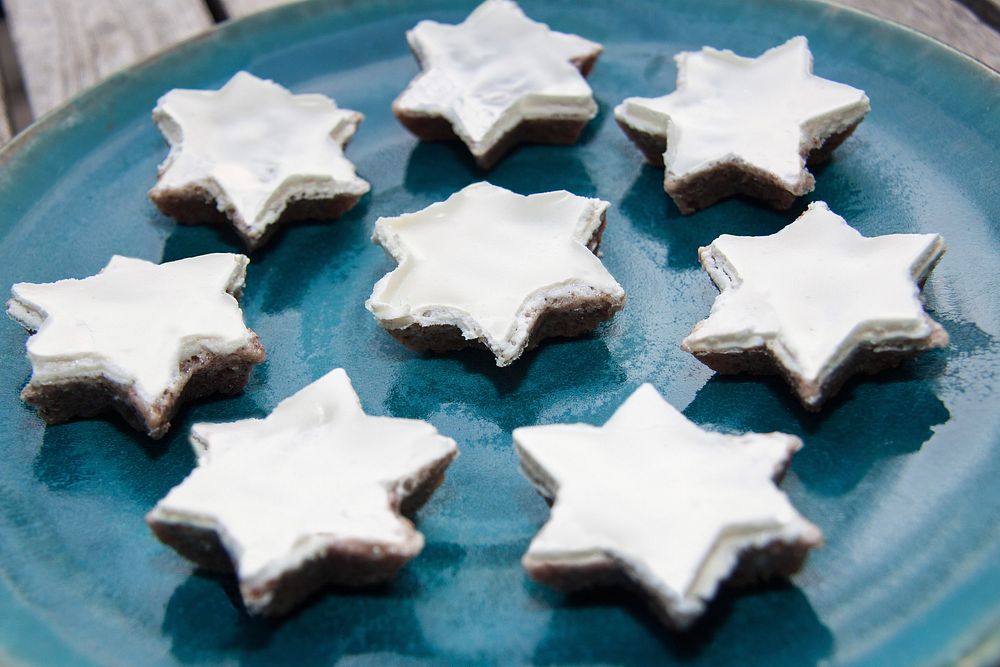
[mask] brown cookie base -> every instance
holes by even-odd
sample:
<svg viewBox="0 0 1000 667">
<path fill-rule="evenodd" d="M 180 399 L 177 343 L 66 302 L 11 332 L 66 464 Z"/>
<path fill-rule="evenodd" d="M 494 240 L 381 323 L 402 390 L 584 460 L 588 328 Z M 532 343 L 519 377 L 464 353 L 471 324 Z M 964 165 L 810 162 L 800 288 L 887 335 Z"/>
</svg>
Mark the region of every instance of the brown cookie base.
<svg viewBox="0 0 1000 667">
<path fill-rule="evenodd" d="M 181 375 L 174 387 L 150 405 L 142 400 L 130 386 L 113 382 L 103 377 L 77 379 L 61 382 L 29 384 L 22 390 L 21 399 L 37 408 L 39 416 L 49 424 L 58 424 L 77 418 L 89 418 L 112 410 L 118 413 L 129 425 L 155 439 L 162 437 L 170 427 L 170 421 L 182 404 L 212 394 L 234 395 L 242 391 L 254 366 L 264 360 L 265 354 L 258 338 L 254 336 L 252 342 L 245 347 L 231 354 L 223 355 L 204 354 L 187 359 L 180 366 Z"/>
<path fill-rule="evenodd" d="M 528 337 L 529 342 L 526 349 L 533 349 L 548 337 L 576 337 L 589 332 L 599 324 L 609 319 L 622 309 L 623 304 L 602 295 L 598 297 L 583 296 L 551 302 L 536 321 Z M 408 348 L 421 353 L 439 353 L 459 350 L 471 347 L 481 347 L 488 350 L 486 343 L 480 339 L 466 339 L 460 328 L 452 325 L 435 325 L 427 326 L 413 324 L 406 327 L 387 330 L 394 338 Z M 601 223 L 585 245 L 597 256 L 606 225 L 605 214 L 602 214 Z"/>
<path fill-rule="evenodd" d="M 894 367 L 928 349 L 947 347 L 949 340 L 948 335 L 940 325 L 928 318 L 932 333 L 921 339 L 903 339 L 859 347 L 829 376 L 822 383 L 810 382 L 784 368 L 766 346 L 728 351 L 706 352 L 691 352 L 699 361 L 721 374 L 781 375 L 786 379 L 806 410 L 816 412 L 839 391 L 847 380 L 858 374 L 874 374 L 888 368 Z M 686 351 L 692 351 L 683 345 Z"/>
<path fill-rule="evenodd" d="M 332 585 L 355 587 L 371 585 L 388 581 L 422 549 L 422 539 L 414 529 L 409 540 L 403 545 L 344 540 L 333 541 L 317 556 L 255 588 L 241 586 L 241 592 L 248 611 L 264 616 L 285 615 L 322 588 Z M 146 520 L 154 534 L 160 541 L 200 567 L 213 572 L 230 573 L 234 571 L 234 565 L 215 529 L 197 525 L 162 519 L 154 510 L 147 515 Z M 414 485 L 397 489 L 391 503 L 405 516 L 412 517 L 444 480 L 446 469 L 458 452 L 453 452 L 420 472 Z"/>
<path fill-rule="evenodd" d="M 338 218 L 355 206 L 363 195 L 343 194 L 328 198 L 290 200 L 278 219 L 257 236 L 251 235 L 245 221 L 237 214 L 228 215 L 218 209 L 214 196 L 206 189 L 194 185 L 179 189 L 162 190 L 155 188 L 148 195 L 162 213 L 175 219 L 178 223 L 187 225 L 230 223 L 249 249 L 253 250 L 265 244 L 279 228 L 288 223 L 310 220 L 330 220 Z"/>
<path fill-rule="evenodd" d="M 689 214 L 731 196 L 742 195 L 758 199 L 779 210 L 788 209 L 796 199 L 813 189 L 814 181 L 811 174 L 806 173 L 806 177 L 797 188 L 790 189 L 771 175 L 743 162 L 735 163 L 719 163 L 713 168 L 684 178 L 665 181 L 665 189 L 683 214 Z M 642 152 L 649 163 L 661 167 L 665 166 L 663 159 L 667 144 L 666 136 L 643 132 L 619 120 L 618 124 L 629 138 Z M 814 166 L 828 161 L 834 149 L 850 136 L 862 121 L 858 121 L 841 131 L 818 139 L 814 144 L 802 147 L 807 166 Z"/>
<path fill-rule="evenodd" d="M 622 304 L 603 298 L 593 299 L 581 298 L 561 301 L 539 318 L 529 335 L 529 343 L 526 349 L 534 349 L 547 337 L 575 337 L 587 333 L 599 324 L 611 318 L 622 308 Z M 440 353 L 472 347 L 488 348 L 481 339 L 465 339 L 460 328 L 450 325 L 423 326 L 414 324 L 401 329 L 388 329 L 389 333 L 398 341 L 414 351 Z"/>
<path fill-rule="evenodd" d="M 575 143 L 590 120 L 548 118 L 522 121 L 503 136 L 501 140 L 488 151 L 478 156 L 472 155 L 478 167 L 484 170 L 491 169 L 496 163 L 516 146 L 525 143 L 568 145 Z M 423 141 L 461 141 L 460 137 L 454 132 L 449 121 L 442 117 L 408 112 L 394 106 L 394 113 L 401 123 L 411 132 Z"/>
<path fill-rule="evenodd" d="M 521 563 L 531 579 L 559 591 L 569 593 L 602 588 L 625 588 L 640 596 L 648 608 L 663 626 L 678 631 L 687 630 L 699 618 L 673 613 L 655 591 L 642 582 L 624 562 L 610 556 L 578 564 L 555 563 L 532 559 L 526 554 Z M 811 549 L 819 545 L 806 540 L 790 542 L 775 540 L 760 548 L 745 549 L 739 553 L 736 569 L 719 585 L 733 588 L 749 586 L 755 583 L 790 577 L 801 570 Z"/>
<path fill-rule="evenodd" d="M 568 145 L 576 143 L 582 131 L 590 121 L 589 119 L 563 118 L 553 117 L 538 119 L 528 119 L 521 122 L 504 135 L 497 144 L 484 154 L 473 157 L 481 169 L 488 170 L 517 145 L 525 143 Z M 393 103 L 393 112 L 402 125 L 422 141 L 462 141 L 460 137 L 455 133 L 449 120 L 442 116 L 405 110 Z M 585 77 L 589 74 L 601 52 L 599 52 L 590 57 L 572 61 Z M 421 62 L 420 55 L 414 52 L 414 56 Z"/>
</svg>

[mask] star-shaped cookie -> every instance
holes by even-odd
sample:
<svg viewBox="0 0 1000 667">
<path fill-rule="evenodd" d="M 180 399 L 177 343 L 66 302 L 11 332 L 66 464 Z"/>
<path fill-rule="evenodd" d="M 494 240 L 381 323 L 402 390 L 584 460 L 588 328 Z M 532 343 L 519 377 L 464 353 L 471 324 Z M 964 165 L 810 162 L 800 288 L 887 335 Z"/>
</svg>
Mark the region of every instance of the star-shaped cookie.
<svg viewBox="0 0 1000 667">
<path fill-rule="evenodd" d="M 596 116 L 597 107 L 585 77 L 602 51 L 601 45 L 574 35 L 557 32 L 528 18 L 512 0 L 486 0 L 459 25 L 448 25 L 424 20 L 407 33 L 407 40 L 423 70 L 393 103 L 394 113 L 407 128 L 423 140 L 461 139 L 467 146 L 481 168 L 488 169 L 515 145 L 524 142 L 574 144 L 586 123 Z"/>
<path fill-rule="evenodd" d="M 83 279 L 68 279 L 46 284 L 18 283 L 13 286 L 7 313 L 33 334 L 26 343 L 33 374 L 21 397 L 38 408 L 40 416 L 51 424 L 77 417 L 88 417 L 113 408 L 133 426 L 154 438 L 162 437 L 180 403 L 213 393 L 236 394 L 243 388 L 254 365 L 265 358 L 257 335 L 246 327 L 237 300 L 243 289 L 248 260 L 244 255 L 216 253 L 160 264 L 115 255 L 99 274 Z"/>
<path fill-rule="evenodd" d="M 786 495 L 775 486 L 802 442 L 797 438 L 783 433 L 727 435 L 702 430 L 665 401 L 651 385 L 645 383 L 628 398 L 601 428 L 577 423 L 518 428 L 512 433 L 524 473 L 544 497 L 554 501 L 550 518 L 531 543 L 522 561 L 531 578 L 565 591 L 627 581 L 642 590 L 656 615 L 667 625 L 682 630 L 700 616 L 721 583 L 752 581 L 775 575 L 787 576 L 799 570 L 811 548 L 822 543 L 822 533 L 794 509 Z"/>
<path fill-rule="evenodd" d="M 731 195 L 741 194 L 761 199 L 779 209 L 788 208 L 796 198 L 813 190 L 814 180 L 805 165 L 825 161 L 839 144 L 851 134 L 871 108 L 865 92 L 812 74 L 812 57 L 806 38 L 800 35 L 756 58 L 745 58 L 728 51 L 706 47 L 698 52 L 681 52 L 675 56 L 678 71 L 676 91 L 660 98 L 627 98 L 614 110 L 617 122 L 653 165 L 665 165 L 664 188 L 683 213 L 690 213 Z"/>
<path fill-rule="evenodd" d="M 523 196 L 485 182 L 470 185 L 447 199 L 415 213 L 377 220 L 373 237 L 400 265 L 376 283 L 366 306 L 385 329 L 407 346 L 420 351 L 447 351 L 481 343 L 494 353 L 498 367 L 511 364 L 527 348 L 550 336 L 576 336 L 614 315 L 624 304 L 626 294 L 596 256 L 604 228 L 607 202 L 560 191 Z"/>
<path fill-rule="evenodd" d="M 402 514 L 413 514 L 443 480 L 445 469 L 458 453 L 454 440 L 440 435 L 429 422 L 366 415 L 345 371 L 337 368 L 280 403 L 268 417 L 220 424 L 197 424 L 192 428 L 191 439 L 199 466 L 156 505 L 146 518 L 156 537 L 201 567 L 222 572 L 235 571 L 245 606 L 251 613 L 272 616 L 286 613 L 317 589 L 331 583 L 352 586 L 367 585 L 388 580 L 423 548 L 423 537 Z"/>
<path fill-rule="evenodd" d="M 344 156 L 344 150 L 364 116 L 357 112 L 338 108 L 333 100 L 320 94 L 295 95 L 274 82 L 240 71 L 219 90 L 173 90 L 161 97 L 152 115 L 170 145 L 170 153 L 159 169 L 159 178 L 149 195 L 163 212 L 183 223 L 223 222 L 228 219 L 251 250 L 263 244 L 281 223 L 309 219 L 334 219 L 349 210 L 371 187 L 356 175 L 354 165 Z"/>
<path fill-rule="evenodd" d="M 923 311 L 919 287 L 945 251 L 944 241 L 938 234 L 896 234 L 865 238 L 821 202 L 814 202 L 796 221 L 774 235 L 762 237 L 719 236 L 711 245 L 698 249 L 702 265 L 721 291 L 707 319 L 697 324 L 681 346 L 718 372 L 783 373 L 807 409 L 816 410 L 852 375 L 858 372 L 874 372 L 928 348 L 945 347 L 949 335 Z"/>
</svg>

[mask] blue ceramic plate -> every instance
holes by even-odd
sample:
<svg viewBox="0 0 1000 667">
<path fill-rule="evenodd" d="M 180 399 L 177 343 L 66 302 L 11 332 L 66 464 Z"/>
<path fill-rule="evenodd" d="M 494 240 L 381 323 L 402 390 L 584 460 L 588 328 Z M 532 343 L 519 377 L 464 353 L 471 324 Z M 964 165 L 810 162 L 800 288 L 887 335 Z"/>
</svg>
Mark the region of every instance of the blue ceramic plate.
<svg viewBox="0 0 1000 667">
<path fill-rule="evenodd" d="M 252 259 L 243 306 L 269 353 L 241 397 L 190 405 L 161 442 L 151 442 L 109 418 L 47 428 L 17 396 L 29 375 L 22 330 L 9 321 L 0 330 L 0 662 L 51 664 L 333 664 L 498 662 L 548 664 L 937 664 L 965 657 L 986 663 L 1000 652 L 1000 377 L 1000 201 L 996 193 L 1000 154 L 1000 79 L 979 65 L 921 36 L 849 11 L 807 1 L 688 0 L 671 2 L 525 2 L 529 15 L 603 43 L 606 49 L 591 78 L 602 111 L 575 147 L 521 147 L 487 175 L 492 182 L 525 193 L 563 188 L 611 201 L 603 260 L 630 295 L 626 311 L 585 339 L 547 343 L 509 368 L 497 370 L 488 354 L 474 352 L 426 358 L 405 350 L 378 327 L 362 305 L 373 284 L 393 263 L 368 241 L 375 217 L 420 209 L 483 176 L 456 145 L 419 145 L 393 118 L 389 104 L 416 71 L 402 34 L 421 18 L 461 21 L 471 5 L 448 0 L 417 2 L 318 2 L 294 6 L 230 25 L 106 82 L 40 122 L 0 154 L 0 285 L 91 275 L 115 252 L 158 261 L 242 248 L 228 229 L 176 226 L 145 198 L 167 149 L 148 116 L 158 96 L 174 87 L 217 87 L 241 67 L 302 92 L 323 92 L 367 117 L 348 153 L 374 188 L 359 206 L 338 222 L 289 227 Z M 699 627 L 683 637 L 662 631 L 638 601 L 623 592 L 564 596 L 529 582 L 518 560 L 549 510 L 518 471 L 509 432 L 521 424 L 604 421 L 629 393 L 648 380 L 699 424 L 730 431 L 788 431 L 806 440 L 783 485 L 799 509 L 823 529 L 828 543 L 792 582 L 721 595 Z M 240 608 L 232 581 L 201 574 L 151 537 L 142 517 L 194 464 L 186 436 L 191 423 L 263 416 L 282 398 L 336 366 L 346 367 L 369 412 L 430 420 L 463 449 L 442 488 L 416 517 L 428 546 L 390 585 L 366 590 L 334 590 L 281 622 L 250 619 Z M 952 345 L 892 371 L 853 382 L 819 415 L 804 414 L 780 380 L 717 377 L 677 347 L 680 340 L 707 312 L 716 292 L 697 264 L 696 249 L 721 233 L 769 234 L 791 221 L 809 201 L 823 199 L 865 234 L 941 232 L 950 249 L 926 286 L 927 307 L 951 334 Z M 675 86 L 674 52 L 710 44 L 754 55 L 799 33 L 809 36 L 819 75 L 864 88 L 874 111 L 818 176 L 816 191 L 790 212 L 776 212 L 736 199 L 683 218 L 661 190 L 662 171 L 647 167 L 611 119 L 610 108 L 627 95 L 661 95 Z"/>
</svg>

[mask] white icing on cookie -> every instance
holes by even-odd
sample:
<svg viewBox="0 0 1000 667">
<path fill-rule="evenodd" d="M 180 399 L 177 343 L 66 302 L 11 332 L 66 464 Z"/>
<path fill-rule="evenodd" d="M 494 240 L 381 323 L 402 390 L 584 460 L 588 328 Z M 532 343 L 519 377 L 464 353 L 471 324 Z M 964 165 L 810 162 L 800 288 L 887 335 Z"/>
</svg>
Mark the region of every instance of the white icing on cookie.
<svg viewBox="0 0 1000 667">
<path fill-rule="evenodd" d="M 667 137 L 667 148 L 664 158 L 667 185 L 726 163 L 748 165 L 771 175 L 797 196 L 812 190 L 813 179 L 806 170 L 803 154 L 818 146 L 822 140 L 859 122 L 871 108 L 864 91 L 812 75 L 812 58 L 806 38 L 800 35 L 756 58 L 745 58 L 728 51 L 706 47 L 698 52 L 681 52 L 675 56 L 678 71 L 676 91 L 660 98 L 627 98 L 615 110 L 616 120 L 638 131 Z"/>
<path fill-rule="evenodd" d="M 423 539 L 410 522 L 399 515 L 399 501 L 428 476 L 428 471 L 457 456 L 457 444 L 424 421 L 366 415 L 344 369 L 336 369 L 281 402 L 266 418 L 216 424 L 195 424 L 190 438 L 198 458 L 198 467 L 156 505 L 147 518 L 150 522 L 183 524 L 215 531 L 233 561 L 246 605 L 252 612 L 266 608 L 274 595 L 273 580 L 332 549 L 364 545 L 377 557 L 379 550 L 397 550 L 412 558 L 422 549 Z"/>
<path fill-rule="evenodd" d="M 424 20 L 407 33 L 407 39 L 424 71 L 415 78 L 394 103 L 396 113 L 445 117 L 476 158 L 484 155 L 522 121 L 540 119 L 588 121 L 596 116 L 597 110 L 590 87 L 574 63 L 587 60 L 601 53 L 601 45 L 574 35 L 551 31 L 547 25 L 527 18 L 515 2 L 508 0 L 485 0 L 460 25 L 450 25 Z"/>
<path fill-rule="evenodd" d="M 799 514 L 773 482 L 802 444 L 798 438 L 783 433 L 728 435 L 704 431 L 667 403 L 651 385 L 645 383 L 630 396 L 602 428 L 578 423 L 517 428 L 512 432 L 524 472 L 546 497 L 555 498 L 549 520 L 533 540 L 523 560 L 529 571 L 548 567 L 569 570 L 613 566 L 643 588 L 674 625 L 684 628 L 702 613 L 720 583 L 734 570 L 741 550 L 779 542 L 817 545 L 823 540 L 819 530 Z"/>
<path fill-rule="evenodd" d="M 690 352 L 733 352 L 765 346 L 789 373 L 815 387 L 815 393 L 801 397 L 808 403 L 816 403 L 822 383 L 861 345 L 894 349 L 935 336 L 947 341 L 947 335 L 922 309 L 917 282 L 922 281 L 946 249 L 942 237 L 936 234 L 898 234 L 864 238 L 822 202 L 815 202 L 795 221 L 774 235 L 762 237 L 719 236 L 710 246 L 699 249 L 702 264 L 721 291 L 707 319 L 697 324 L 682 346 Z"/>
<path fill-rule="evenodd" d="M 233 294 L 242 290 L 248 259 L 244 255 L 217 253 L 160 264 L 115 255 L 99 274 L 83 279 L 69 279 L 45 284 L 19 283 L 12 286 L 12 298 L 7 305 L 9 315 L 35 334 L 27 340 L 27 352 L 33 368 L 31 384 L 37 385 L 100 377 L 133 389 L 144 402 L 151 405 L 172 389 L 181 377 L 180 362 L 202 353 L 228 355 L 254 342 L 257 336 L 244 325 L 243 314 Z"/>
<path fill-rule="evenodd" d="M 225 213 L 252 245 L 277 221 L 291 200 L 326 199 L 341 195 L 362 196 L 371 186 L 356 175 L 354 165 L 344 156 L 344 148 L 364 117 L 358 112 L 338 108 L 333 100 L 321 94 L 294 95 L 280 85 L 240 71 L 219 91 L 175 89 L 162 96 L 152 115 L 172 148 L 160 171 L 160 178 L 150 196 L 198 187 L 212 194 L 220 211 Z"/>
<path fill-rule="evenodd" d="M 624 302 L 624 291 L 586 244 L 600 226 L 609 203 L 560 191 L 523 196 L 485 182 L 470 185 L 447 199 L 415 213 L 377 220 L 373 237 L 400 265 L 377 282 L 366 306 L 386 329 L 400 329 L 415 324 L 422 326 L 449 325 L 460 328 L 466 340 L 481 339 L 493 352 L 500 367 L 509 364 L 523 353 L 535 322 L 544 311 L 561 301 L 579 299 L 607 299 L 620 307 Z"/>
</svg>

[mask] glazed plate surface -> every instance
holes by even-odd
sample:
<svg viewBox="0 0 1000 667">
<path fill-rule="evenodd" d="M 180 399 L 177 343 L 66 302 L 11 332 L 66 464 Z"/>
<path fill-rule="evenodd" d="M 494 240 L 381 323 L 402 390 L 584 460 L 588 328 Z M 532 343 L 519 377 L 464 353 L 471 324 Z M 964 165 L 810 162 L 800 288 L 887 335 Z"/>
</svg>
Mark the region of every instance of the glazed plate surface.
<svg viewBox="0 0 1000 667">
<path fill-rule="evenodd" d="M 242 248 L 230 229 L 178 226 L 158 212 L 145 196 L 167 147 L 148 116 L 158 97 L 173 87 L 217 88 L 241 68 L 301 92 L 322 92 L 367 116 L 348 152 L 373 192 L 339 222 L 291 226 L 253 256 L 242 306 L 270 355 L 240 397 L 194 404 L 181 412 L 167 438 L 153 443 L 111 418 L 47 427 L 17 396 L 30 375 L 21 328 L 0 323 L 0 662 L 19 664 L 446 664 L 484 663 L 681 665 L 938 664 L 966 657 L 985 664 L 1000 654 L 1000 277 L 1000 77 L 930 40 L 856 13 L 808 1 L 684 0 L 665 2 L 523 2 L 529 16 L 605 44 L 591 80 L 601 111 L 575 147 L 524 146 L 483 175 L 459 146 L 417 143 L 393 118 L 389 104 L 417 71 L 403 33 L 423 17 L 458 23 L 473 5 L 449 0 L 413 3 L 378 0 L 293 5 L 231 25 L 107 82 L 37 124 L 0 155 L 0 286 L 92 275 L 115 253 L 159 261 Z M 518 470 L 510 434 L 516 426 L 551 422 L 601 423 L 642 382 L 650 382 L 696 423 L 726 431 L 787 431 L 805 439 L 782 486 L 802 513 L 821 527 L 828 541 L 794 580 L 721 595 L 696 630 L 680 637 L 661 630 L 639 602 L 626 593 L 558 594 L 528 581 L 518 561 L 549 510 Z M 392 584 L 373 589 L 332 591 L 278 622 L 247 618 L 230 580 L 201 574 L 151 536 L 142 517 L 195 463 L 186 437 L 192 423 L 263 416 L 281 399 L 335 367 L 347 369 L 368 412 L 429 420 L 462 448 L 444 484 L 416 518 L 428 545 Z M 952 344 L 892 371 L 852 382 L 818 415 L 805 414 L 778 379 L 719 378 L 678 348 L 681 338 L 707 313 L 716 291 L 697 263 L 697 249 L 722 233 L 763 235 L 780 230 L 813 200 L 823 200 L 863 233 L 940 232 L 950 248 L 924 290 L 929 311 L 950 333 Z M 611 201 L 603 258 L 630 300 L 621 315 L 584 339 L 549 342 L 504 370 L 478 351 L 427 358 L 407 351 L 380 329 L 362 305 L 375 281 L 394 265 L 369 239 L 376 217 L 418 210 L 483 177 L 521 193 L 562 189 Z M 865 89 L 873 102 L 870 116 L 818 174 L 816 191 L 785 213 L 735 199 L 683 217 L 662 192 L 662 171 L 646 166 L 615 124 L 610 110 L 627 95 L 663 95 L 675 86 L 674 52 L 713 44 L 753 56 L 800 33 L 809 37 L 819 75 Z"/>
</svg>

